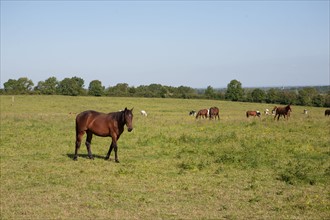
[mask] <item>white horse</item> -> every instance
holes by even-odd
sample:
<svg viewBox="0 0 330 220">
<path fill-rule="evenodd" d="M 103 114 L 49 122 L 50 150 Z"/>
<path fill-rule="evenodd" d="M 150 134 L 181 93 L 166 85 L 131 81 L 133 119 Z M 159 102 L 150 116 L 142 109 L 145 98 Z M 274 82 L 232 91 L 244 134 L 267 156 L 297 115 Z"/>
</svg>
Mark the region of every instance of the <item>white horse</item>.
<svg viewBox="0 0 330 220">
<path fill-rule="evenodd" d="M 265 109 L 264 114 L 266 115 L 270 115 L 269 110 L 270 109 Z"/>
<path fill-rule="evenodd" d="M 145 110 L 141 110 L 141 115 L 143 116 L 147 116 L 147 112 Z"/>
</svg>

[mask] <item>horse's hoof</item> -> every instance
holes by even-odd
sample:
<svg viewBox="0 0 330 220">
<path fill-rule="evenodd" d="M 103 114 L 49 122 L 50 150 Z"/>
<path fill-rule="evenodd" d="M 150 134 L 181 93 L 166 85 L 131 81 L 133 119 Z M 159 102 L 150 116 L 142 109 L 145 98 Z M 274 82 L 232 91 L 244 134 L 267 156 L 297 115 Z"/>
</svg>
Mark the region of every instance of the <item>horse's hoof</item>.
<svg viewBox="0 0 330 220">
<path fill-rule="evenodd" d="M 116 163 L 120 163 L 118 159 L 115 160 Z"/>
<path fill-rule="evenodd" d="M 79 160 L 78 159 L 76 155 L 73 159 L 75 161 Z"/>
<path fill-rule="evenodd" d="M 105 157 L 105 160 L 110 160 L 110 158 L 109 157 Z"/>
</svg>

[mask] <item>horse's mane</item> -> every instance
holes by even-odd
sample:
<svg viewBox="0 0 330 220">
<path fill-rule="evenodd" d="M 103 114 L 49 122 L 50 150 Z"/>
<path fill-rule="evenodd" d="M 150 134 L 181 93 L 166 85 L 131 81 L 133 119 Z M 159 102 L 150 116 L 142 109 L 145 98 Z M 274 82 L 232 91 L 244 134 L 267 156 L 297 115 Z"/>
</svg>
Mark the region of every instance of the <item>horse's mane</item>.
<svg viewBox="0 0 330 220">
<path fill-rule="evenodd" d="M 112 112 L 108 114 L 112 117 L 111 118 L 116 120 L 117 121 L 122 121 L 124 123 L 125 118 L 123 116 L 125 113 L 125 111 L 120 111 L 116 112 Z"/>
</svg>

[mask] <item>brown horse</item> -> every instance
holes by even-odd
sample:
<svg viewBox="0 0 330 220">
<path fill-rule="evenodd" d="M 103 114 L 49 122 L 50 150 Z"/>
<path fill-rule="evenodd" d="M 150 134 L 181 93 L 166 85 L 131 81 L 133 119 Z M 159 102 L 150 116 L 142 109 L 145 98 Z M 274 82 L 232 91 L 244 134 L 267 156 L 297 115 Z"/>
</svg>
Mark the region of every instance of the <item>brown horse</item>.
<svg viewBox="0 0 330 220">
<path fill-rule="evenodd" d="M 196 118 L 200 117 L 198 118 L 207 118 L 209 113 L 209 110 L 207 109 L 202 109 L 198 111 L 196 117 Z"/>
<path fill-rule="evenodd" d="M 261 113 L 258 111 L 247 111 L 246 114 L 247 119 L 250 115 L 251 116 L 256 117 L 256 116 L 260 118 Z"/>
<path fill-rule="evenodd" d="M 210 119 L 213 119 L 214 116 L 215 120 L 218 116 L 218 121 L 220 119 L 219 114 L 219 108 L 215 107 L 211 107 L 209 110 L 209 115 Z"/>
<path fill-rule="evenodd" d="M 284 107 L 278 107 L 274 106 L 276 107 L 272 110 L 274 111 L 275 109 L 275 112 L 274 121 L 276 118 L 277 115 L 277 120 L 279 120 L 280 116 L 283 115 L 284 119 L 287 115 L 287 119 L 289 118 L 290 114 L 291 111 L 292 113 L 291 104 L 290 104 Z"/>
<path fill-rule="evenodd" d="M 199 116 L 199 118 L 205 118 L 203 117 L 207 118 L 208 116 L 209 110 L 207 109 L 201 109 L 203 110 L 199 110 L 196 116 L 196 120 Z"/>
<path fill-rule="evenodd" d="M 107 114 L 94 111 L 90 110 L 89 111 L 85 111 L 77 115 L 76 120 L 76 139 L 74 160 L 77 160 L 78 156 L 78 151 L 80 147 L 83 135 L 86 133 L 87 135 L 85 144 L 86 144 L 89 159 L 93 159 L 91 148 L 91 142 L 93 134 L 103 137 L 111 137 L 112 141 L 108 152 L 105 159 L 109 159 L 112 149 L 114 149 L 115 155 L 115 162 L 119 163 L 117 152 L 117 142 L 120 136 L 124 130 L 125 123 L 130 133 L 133 129 L 132 123 L 133 117 L 132 110 L 134 109 L 128 110 L 126 107 L 125 110 L 118 112 L 114 112 Z"/>
<path fill-rule="evenodd" d="M 330 109 L 326 109 L 325 112 L 325 116 L 330 116 Z"/>
</svg>

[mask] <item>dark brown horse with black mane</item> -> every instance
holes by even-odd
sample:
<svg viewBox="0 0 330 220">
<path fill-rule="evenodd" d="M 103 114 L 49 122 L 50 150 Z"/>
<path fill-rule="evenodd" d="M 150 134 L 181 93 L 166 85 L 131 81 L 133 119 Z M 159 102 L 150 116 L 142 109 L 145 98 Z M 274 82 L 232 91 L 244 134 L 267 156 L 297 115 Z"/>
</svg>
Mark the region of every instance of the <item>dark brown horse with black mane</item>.
<svg viewBox="0 0 330 220">
<path fill-rule="evenodd" d="M 247 118 L 251 116 L 256 117 L 256 116 L 260 118 L 261 113 L 259 112 L 261 111 L 248 111 L 247 110 L 246 115 Z"/>
<path fill-rule="evenodd" d="M 326 109 L 325 112 L 325 116 L 330 116 L 330 109 Z"/>
<path fill-rule="evenodd" d="M 203 109 L 199 110 L 196 116 L 196 120 L 199 116 L 199 118 L 205 118 L 203 117 L 207 118 L 208 116 L 209 110 L 207 109 Z"/>
<path fill-rule="evenodd" d="M 86 132 L 87 135 L 85 144 L 86 144 L 89 159 L 94 159 L 91 150 L 91 143 L 93 134 L 103 137 L 111 137 L 112 141 L 108 152 L 105 159 L 109 159 L 112 149 L 114 149 L 115 155 L 115 162 L 119 162 L 117 152 L 117 142 L 120 136 L 124 130 L 124 125 L 126 125 L 130 133 L 133 129 L 132 123 L 133 117 L 132 110 L 134 109 L 128 110 L 126 107 L 124 111 L 114 112 L 108 114 L 90 110 L 81 113 L 77 115 L 76 120 L 76 136 L 75 151 L 74 160 L 77 160 L 78 156 L 78 151 L 80 147 L 83 136 Z"/>
<path fill-rule="evenodd" d="M 275 120 L 277 115 L 277 120 L 279 120 L 280 116 L 282 116 L 283 114 L 284 119 L 287 115 L 287 119 L 289 118 L 290 114 L 291 111 L 292 113 L 291 104 L 288 105 L 284 107 L 279 107 L 275 106 L 273 110 L 274 111 L 275 111 L 274 121 Z"/>
<path fill-rule="evenodd" d="M 218 121 L 220 119 L 219 114 L 219 108 L 215 107 L 211 107 L 209 110 L 209 115 L 210 119 L 216 118 L 215 119 L 218 117 Z"/>
</svg>

